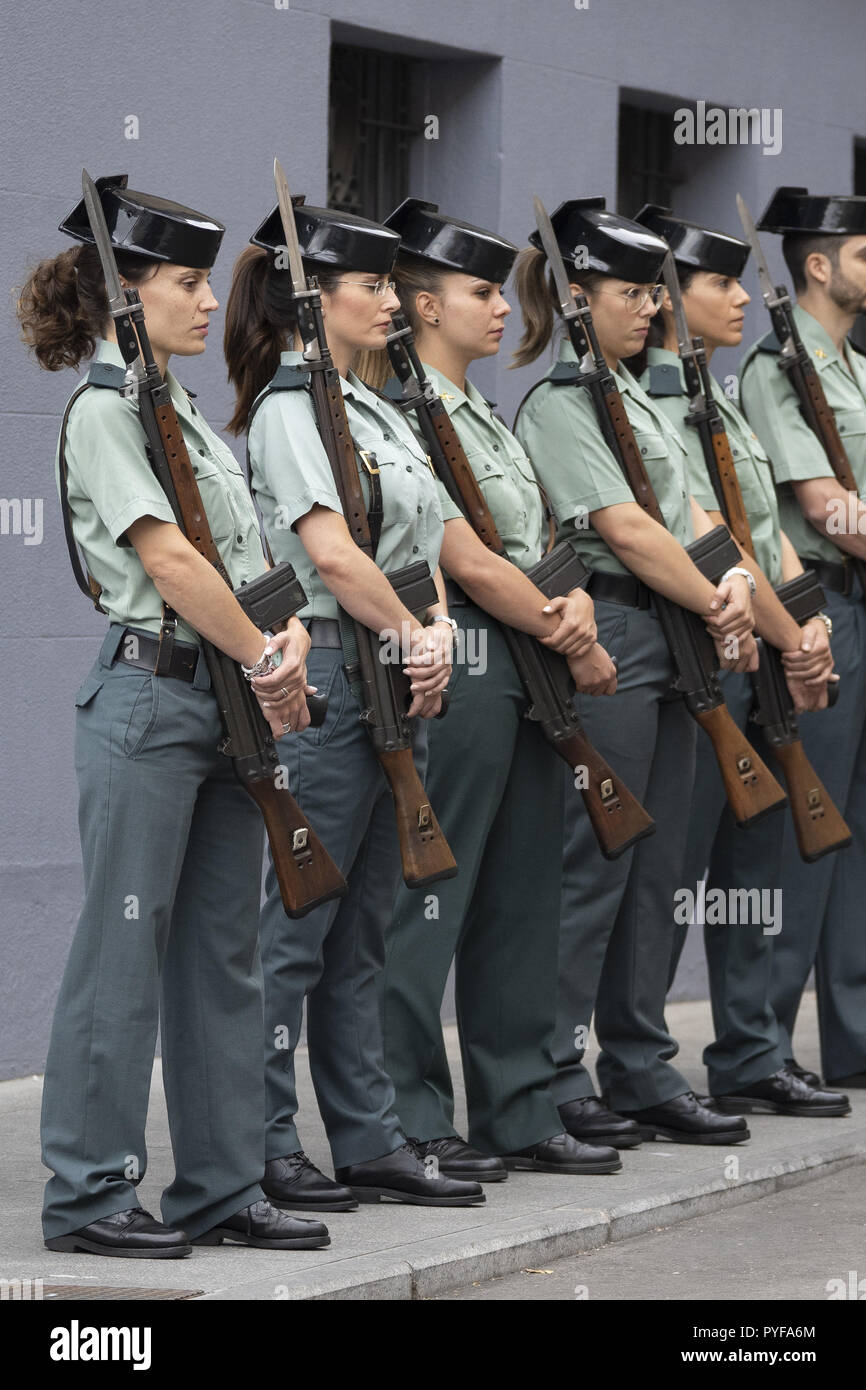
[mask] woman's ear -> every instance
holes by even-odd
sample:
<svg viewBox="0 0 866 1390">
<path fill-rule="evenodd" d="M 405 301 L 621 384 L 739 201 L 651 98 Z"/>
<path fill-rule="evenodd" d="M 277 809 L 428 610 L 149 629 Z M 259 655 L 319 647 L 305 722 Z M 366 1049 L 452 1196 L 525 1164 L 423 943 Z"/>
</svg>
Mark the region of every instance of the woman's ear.
<svg viewBox="0 0 866 1390">
<path fill-rule="evenodd" d="M 416 295 L 415 308 L 420 321 L 426 325 L 438 325 L 440 318 L 439 304 L 436 296 L 427 291 L 421 291 Z"/>
</svg>

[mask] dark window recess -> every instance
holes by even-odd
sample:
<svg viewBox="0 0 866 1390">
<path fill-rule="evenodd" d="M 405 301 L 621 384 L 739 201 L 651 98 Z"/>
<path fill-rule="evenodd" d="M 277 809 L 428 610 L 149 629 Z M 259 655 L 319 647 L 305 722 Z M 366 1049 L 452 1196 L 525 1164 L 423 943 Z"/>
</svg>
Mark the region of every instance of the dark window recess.
<svg viewBox="0 0 866 1390">
<path fill-rule="evenodd" d="M 856 140 L 854 147 L 854 180 L 853 193 L 858 196 L 866 196 L 866 142 Z M 866 314 L 861 314 L 855 322 L 851 335 L 858 347 L 866 354 Z"/>
<path fill-rule="evenodd" d="M 332 45 L 329 100 L 329 145 L 328 206 L 380 221 L 409 194 L 409 155 L 412 141 L 422 133 L 422 124 L 414 114 L 414 95 L 420 89 L 422 62 L 391 53 L 337 44 Z"/>
<path fill-rule="evenodd" d="M 674 141 L 674 118 L 672 113 L 621 103 L 619 110 L 617 202 L 618 212 L 630 218 L 646 203 L 651 202 L 668 207 L 675 206 L 675 189 L 686 180 L 673 171 L 672 163 L 676 147 Z"/>
</svg>

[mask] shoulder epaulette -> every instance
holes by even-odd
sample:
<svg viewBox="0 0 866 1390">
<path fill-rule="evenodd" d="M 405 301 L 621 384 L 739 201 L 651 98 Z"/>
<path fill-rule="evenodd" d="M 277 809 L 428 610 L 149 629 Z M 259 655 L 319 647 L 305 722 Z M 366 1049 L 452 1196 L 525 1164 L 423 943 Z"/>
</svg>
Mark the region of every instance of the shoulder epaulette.
<svg viewBox="0 0 866 1390">
<path fill-rule="evenodd" d="M 768 333 L 755 344 L 755 349 L 762 352 L 778 354 L 781 350 L 781 344 L 776 335 L 775 331 L 772 328 Z"/>
<path fill-rule="evenodd" d="M 680 369 L 676 363 L 656 363 L 650 365 L 647 392 L 652 397 L 664 397 L 682 395 L 686 393 Z"/>
<path fill-rule="evenodd" d="M 305 388 L 309 382 L 309 369 L 305 366 L 294 364 L 280 364 L 268 385 L 267 390 L 288 390 Z"/>
<path fill-rule="evenodd" d="M 580 378 L 580 369 L 579 364 L 565 361 L 555 363 L 555 365 L 544 379 L 552 384 L 558 386 L 575 383 Z"/>
<path fill-rule="evenodd" d="M 124 385 L 126 377 L 125 369 L 113 363 L 102 361 L 94 361 L 91 365 L 86 380 L 88 385 L 99 387 L 112 388 L 119 391 Z"/>
</svg>

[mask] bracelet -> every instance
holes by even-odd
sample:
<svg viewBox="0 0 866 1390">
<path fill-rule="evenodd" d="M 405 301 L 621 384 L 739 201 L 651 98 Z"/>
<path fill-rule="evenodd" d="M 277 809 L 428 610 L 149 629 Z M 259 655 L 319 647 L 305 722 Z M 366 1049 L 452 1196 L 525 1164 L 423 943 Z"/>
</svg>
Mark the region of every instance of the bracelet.
<svg viewBox="0 0 866 1390">
<path fill-rule="evenodd" d="M 425 626 L 431 626 L 436 622 L 447 623 L 451 627 L 453 636 L 456 640 L 459 631 L 457 622 L 452 618 L 445 614 L 437 613 L 427 620 Z"/>
<path fill-rule="evenodd" d="M 756 583 L 753 575 L 746 568 L 735 566 L 727 570 L 722 576 L 720 582 L 724 582 L 734 575 L 739 575 L 743 577 L 747 580 L 749 588 L 750 596 L 754 597 L 756 593 Z"/>
<path fill-rule="evenodd" d="M 831 638 L 833 633 L 833 625 L 832 620 L 829 615 L 823 612 L 819 612 L 812 616 L 821 621 L 826 627 L 828 638 Z"/>
<path fill-rule="evenodd" d="M 250 681 L 259 676 L 268 673 L 271 669 L 272 664 L 270 655 L 266 655 L 266 648 L 274 638 L 274 634 L 267 630 L 264 635 L 266 639 L 266 647 L 258 661 L 252 666 L 248 667 L 241 663 L 241 670 L 245 678 Z"/>
</svg>

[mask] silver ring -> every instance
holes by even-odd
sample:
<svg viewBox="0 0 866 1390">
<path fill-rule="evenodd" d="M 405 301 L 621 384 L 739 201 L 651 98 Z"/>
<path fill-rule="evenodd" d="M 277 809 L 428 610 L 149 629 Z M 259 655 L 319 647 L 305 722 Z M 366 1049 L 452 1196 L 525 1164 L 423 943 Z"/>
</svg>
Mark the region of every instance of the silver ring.
<svg viewBox="0 0 866 1390">
<path fill-rule="evenodd" d="M 293 727 L 291 723 L 286 723 L 284 722 L 282 726 L 283 732 L 284 734 L 293 731 Z"/>
</svg>

